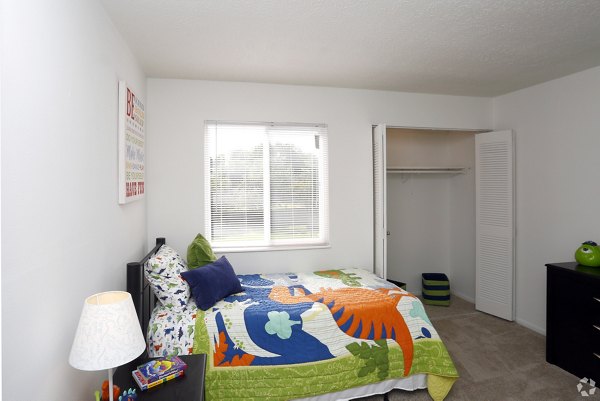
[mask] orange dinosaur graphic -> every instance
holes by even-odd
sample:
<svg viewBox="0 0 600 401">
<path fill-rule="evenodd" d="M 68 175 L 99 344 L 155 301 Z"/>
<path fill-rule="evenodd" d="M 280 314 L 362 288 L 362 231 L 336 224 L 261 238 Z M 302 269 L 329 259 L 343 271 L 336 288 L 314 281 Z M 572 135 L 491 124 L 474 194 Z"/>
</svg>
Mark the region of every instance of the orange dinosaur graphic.
<svg viewBox="0 0 600 401">
<path fill-rule="evenodd" d="M 254 356 L 249 354 L 245 353 L 240 357 L 238 354 L 234 356 L 231 361 L 224 361 L 226 352 L 229 346 L 226 340 L 225 332 L 219 332 L 219 342 L 215 344 L 214 359 L 214 366 L 249 366 L 254 359 Z"/>
<path fill-rule="evenodd" d="M 283 286 L 274 286 L 268 296 L 272 300 L 284 304 L 295 304 L 305 302 L 316 302 L 324 304 L 331 312 L 338 326 L 348 335 L 355 338 L 376 340 L 383 339 L 394 339 L 402 349 L 404 361 L 404 375 L 408 376 L 412 365 L 413 357 L 413 341 L 408 328 L 403 318 L 397 308 L 397 304 L 403 296 L 415 297 L 411 294 L 400 293 L 396 290 L 383 288 L 376 289 L 356 288 L 324 289 L 312 294 L 308 293 L 302 288 L 290 288 Z M 350 324 L 346 329 L 342 326 Z M 294 290 L 294 296 L 289 292 Z"/>
</svg>

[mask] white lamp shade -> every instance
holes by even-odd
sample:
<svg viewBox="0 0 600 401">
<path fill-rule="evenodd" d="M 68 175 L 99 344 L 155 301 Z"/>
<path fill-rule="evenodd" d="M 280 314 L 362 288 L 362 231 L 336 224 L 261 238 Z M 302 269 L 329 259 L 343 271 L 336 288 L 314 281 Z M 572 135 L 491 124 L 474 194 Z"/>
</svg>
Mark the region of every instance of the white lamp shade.
<svg viewBox="0 0 600 401">
<path fill-rule="evenodd" d="M 92 295 L 85 300 L 84 305 L 71 350 L 69 360 L 70 365 L 77 369 L 91 371 L 108 369 L 117 367 L 131 361 L 140 355 L 146 348 L 145 339 L 141 329 L 131 296 L 128 292 L 118 291 L 113 291 Z"/>
</svg>

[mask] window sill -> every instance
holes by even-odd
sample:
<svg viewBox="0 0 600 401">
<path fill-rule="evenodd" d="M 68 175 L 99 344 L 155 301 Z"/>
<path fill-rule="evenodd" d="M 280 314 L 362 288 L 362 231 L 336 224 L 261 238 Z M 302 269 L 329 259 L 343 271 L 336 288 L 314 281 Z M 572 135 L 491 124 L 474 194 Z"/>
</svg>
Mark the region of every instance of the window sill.
<svg viewBox="0 0 600 401">
<path fill-rule="evenodd" d="M 213 247 L 213 252 L 218 254 L 231 253 L 254 252 L 286 251 L 295 250 L 327 249 L 332 247 L 328 242 L 327 244 L 317 245 L 289 245 L 275 246 L 253 247 Z"/>
</svg>

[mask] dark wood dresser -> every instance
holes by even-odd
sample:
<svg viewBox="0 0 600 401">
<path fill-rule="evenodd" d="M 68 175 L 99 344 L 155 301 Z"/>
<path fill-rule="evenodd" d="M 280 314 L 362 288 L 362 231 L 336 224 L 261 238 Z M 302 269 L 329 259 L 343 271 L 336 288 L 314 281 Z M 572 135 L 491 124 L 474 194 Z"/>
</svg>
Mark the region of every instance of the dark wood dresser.
<svg viewBox="0 0 600 401">
<path fill-rule="evenodd" d="M 547 294 L 546 357 L 547 362 L 554 364 L 580 378 L 590 378 L 600 383 L 600 267 L 587 267 L 573 263 L 561 263 L 547 264 Z"/>
</svg>

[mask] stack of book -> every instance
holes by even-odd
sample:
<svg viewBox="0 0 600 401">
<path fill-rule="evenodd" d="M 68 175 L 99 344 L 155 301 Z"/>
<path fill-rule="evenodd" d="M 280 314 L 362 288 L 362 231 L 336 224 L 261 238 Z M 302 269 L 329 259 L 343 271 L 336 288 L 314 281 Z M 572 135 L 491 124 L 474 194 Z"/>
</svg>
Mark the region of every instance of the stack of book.
<svg viewBox="0 0 600 401">
<path fill-rule="evenodd" d="M 132 373 L 133 377 L 142 391 L 146 390 L 167 381 L 178 377 L 184 375 L 187 364 L 177 356 L 167 358 L 158 358 L 139 366 Z"/>
</svg>

